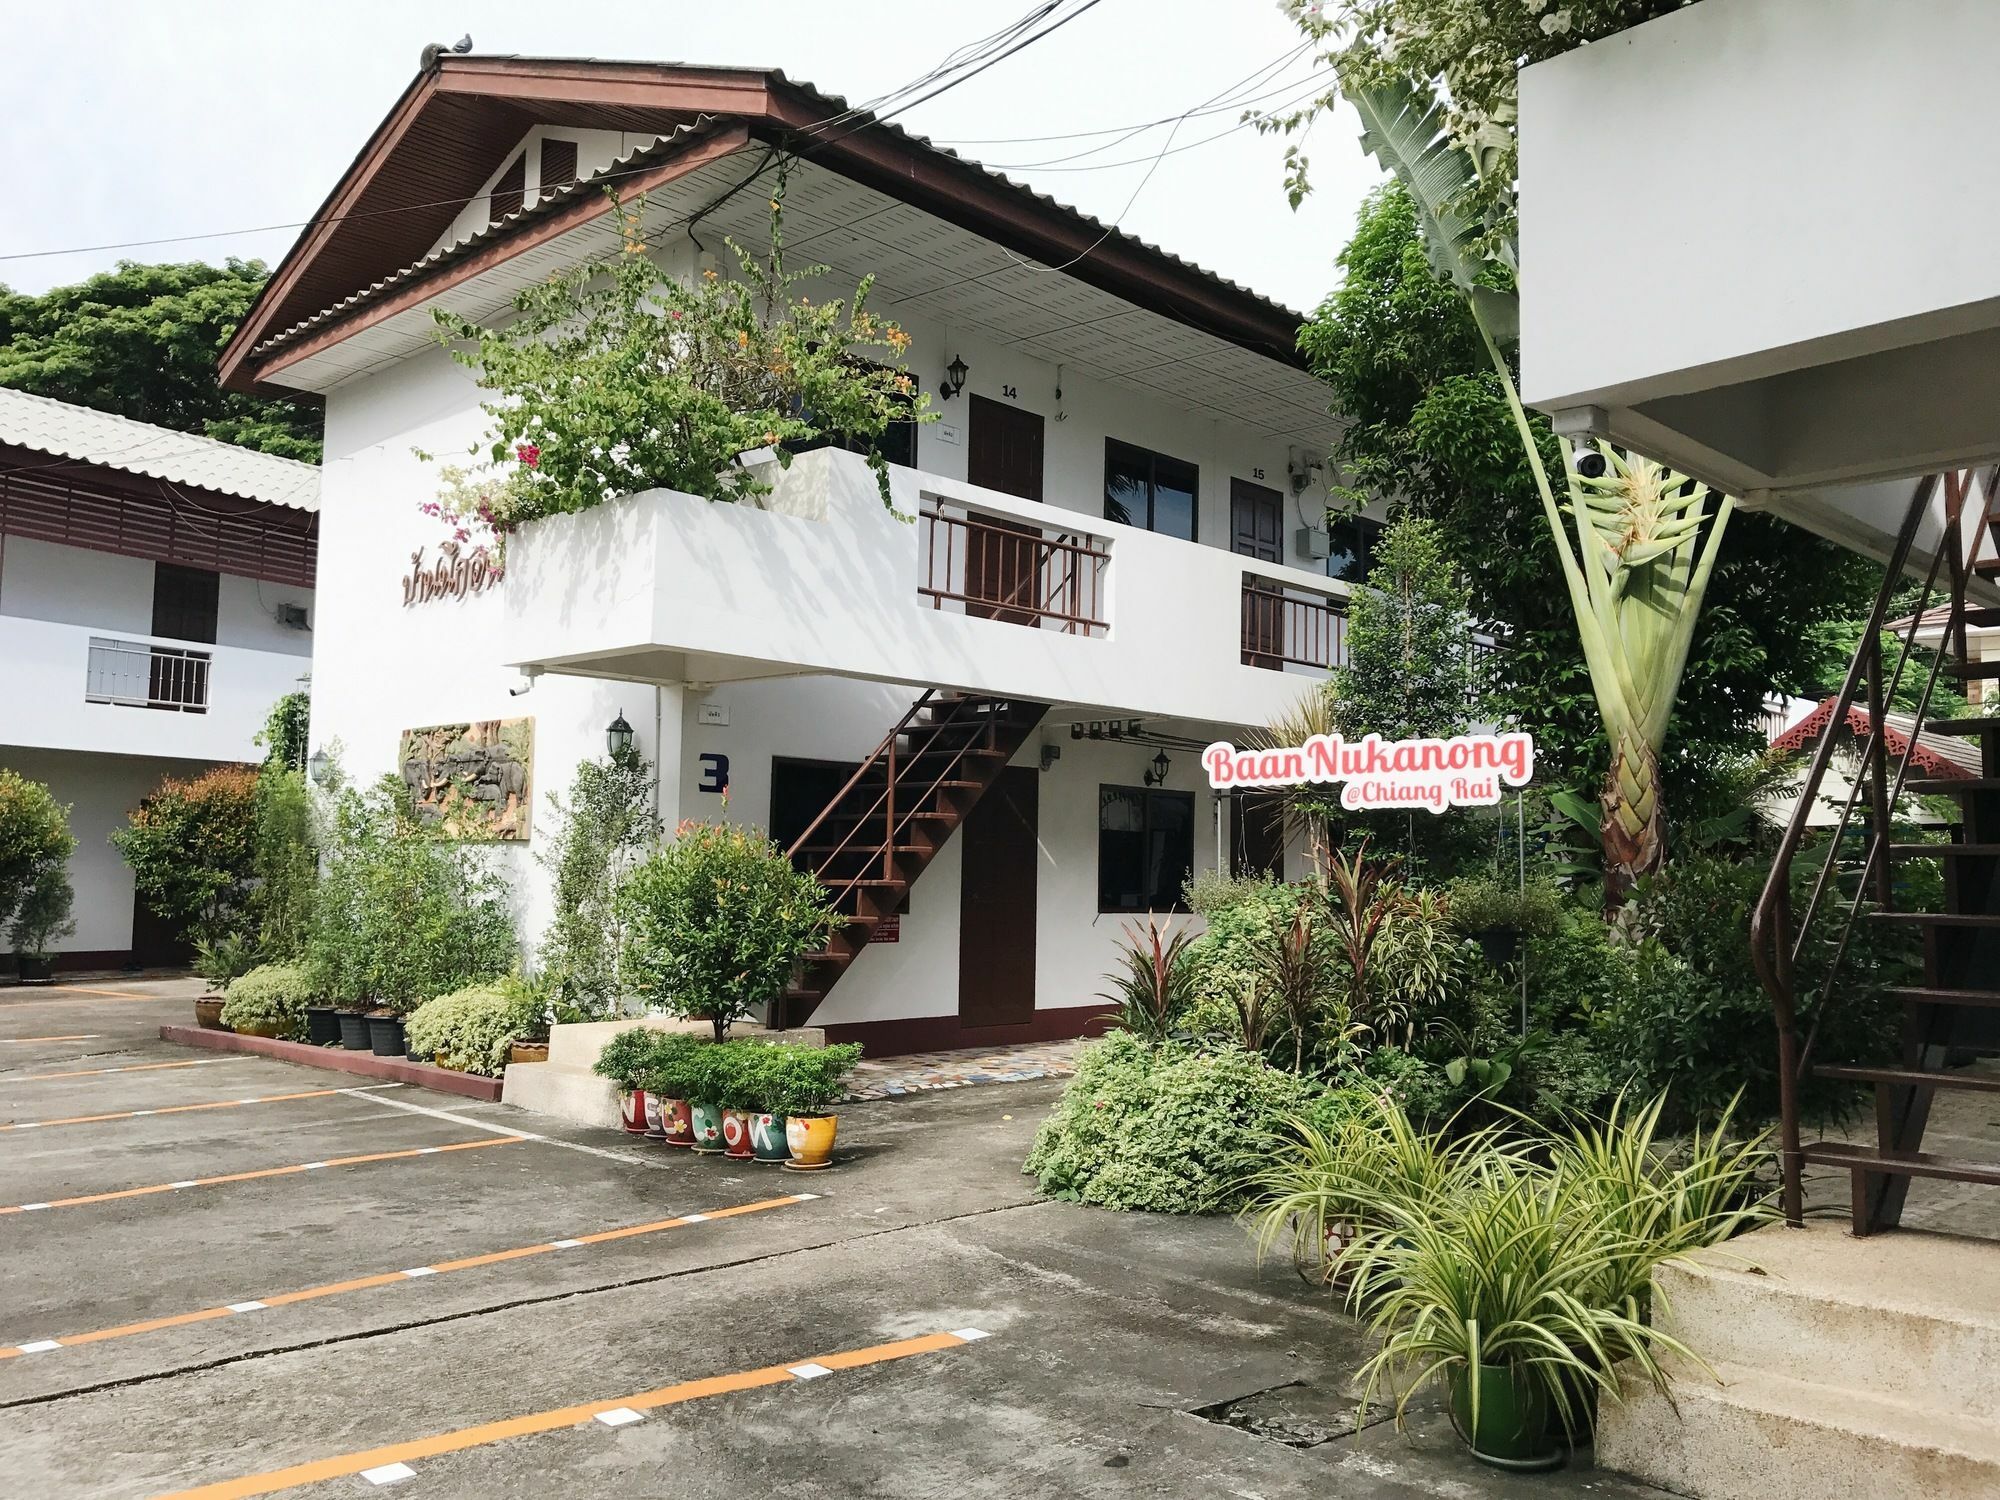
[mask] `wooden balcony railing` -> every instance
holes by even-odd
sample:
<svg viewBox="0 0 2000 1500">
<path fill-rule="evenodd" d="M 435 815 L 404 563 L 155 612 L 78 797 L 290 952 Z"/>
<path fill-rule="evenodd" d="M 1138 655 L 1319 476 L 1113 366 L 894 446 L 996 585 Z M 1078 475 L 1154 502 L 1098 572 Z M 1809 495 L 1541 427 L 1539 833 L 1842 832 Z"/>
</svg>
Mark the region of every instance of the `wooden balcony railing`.
<svg viewBox="0 0 2000 1500">
<path fill-rule="evenodd" d="M 1285 588 L 1274 580 L 1245 574 L 1242 589 L 1241 632 L 1242 663 L 1278 671 L 1292 665 L 1330 672 L 1346 660 L 1346 613 L 1344 601 Z"/>
<path fill-rule="evenodd" d="M 922 497 L 919 513 L 924 566 L 919 591 L 938 611 L 950 608 L 970 616 L 1082 636 L 1101 636 L 1109 627 L 1104 615 L 1105 577 L 1110 555 L 1102 539 L 1081 533 L 1055 532 L 1028 522 L 951 506 L 933 496 Z"/>
</svg>

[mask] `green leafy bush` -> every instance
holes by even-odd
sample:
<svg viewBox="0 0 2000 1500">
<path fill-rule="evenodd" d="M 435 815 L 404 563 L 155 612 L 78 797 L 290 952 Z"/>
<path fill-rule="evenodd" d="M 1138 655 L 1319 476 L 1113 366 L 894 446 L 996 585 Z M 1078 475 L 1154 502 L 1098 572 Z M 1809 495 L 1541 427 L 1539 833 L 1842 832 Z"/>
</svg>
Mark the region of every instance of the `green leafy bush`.
<svg viewBox="0 0 2000 1500">
<path fill-rule="evenodd" d="M 731 1023 L 780 998 L 800 957 L 822 945 L 841 921 L 815 878 L 800 871 L 759 831 L 733 826 L 685 822 L 674 837 L 628 874 L 618 890 L 618 909 L 626 929 L 625 972 L 638 994 L 678 1016 L 710 1020 L 717 1040 L 723 1040 Z"/>
<path fill-rule="evenodd" d="M 620 1092 L 627 1093 L 646 1086 L 641 1080 L 643 1072 L 653 1061 L 659 1038 L 663 1035 L 658 1029 L 641 1025 L 618 1032 L 602 1048 L 592 1070 L 597 1074 L 611 1081 Z M 686 1094 L 672 1097 L 691 1097 Z"/>
<path fill-rule="evenodd" d="M 507 974 L 518 956 L 507 884 L 484 849 L 450 841 L 409 815 L 407 791 L 399 780 L 387 776 L 368 792 L 343 791 L 334 807 L 304 962 L 318 992 L 346 1008 L 379 1005 L 405 1015 L 428 999 Z"/>
<path fill-rule="evenodd" d="M 224 1025 L 240 1029 L 247 1026 L 276 1025 L 281 1036 L 294 1037 L 303 1030 L 304 1012 L 313 996 L 305 971 L 294 965 L 263 964 L 232 980 L 226 991 L 221 1016 Z"/>
<path fill-rule="evenodd" d="M 256 794 L 259 773 L 250 767 L 220 767 L 189 780 L 168 777 L 128 817 L 128 826 L 109 835 L 133 873 L 135 885 L 148 906 L 188 940 L 210 939 L 235 927 L 253 877 L 257 819 Z"/>
<path fill-rule="evenodd" d="M 319 874 L 317 842 L 311 793 L 301 772 L 273 763 L 259 775 L 255 796 L 255 825 L 252 867 L 256 882 L 248 903 L 256 948 L 272 961 L 295 962 L 304 954 L 311 931 L 313 906 Z"/>
<path fill-rule="evenodd" d="M 835 1044 L 817 1048 L 787 1046 L 766 1049 L 780 1054 L 766 1083 L 761 1105 L 767 1111 L 784 1116 L 813 1117 L 826 1115 L 844 1095 L 846 1079 L 860 1060 L 862 1049 L 859 1044 Z"/>
<path fill-rule="evenodd" d="M 545 999 L 525 982 L 511 976 L 493 982 L 470 985 L 415 1007 L 406 1022 L 409 1050 L 416 1055 L 448 1055 L 468 1073 L 497 1077 L 506 1067 L 513 1042 L 546 1034 Z"/>
<path fill-rule="evenodd" d="M 1257 1143 L 1284 1118 L 1308 1111 L 1322 1091 L 1318 1086 L 1240 1049 L 1201 1050 L 1173 1043 L 1153 1048 L 1126 1034 L 1116 1033 L 1084 1049 L 1076 1072 L 1051 1117 L 1042 1125 L 1024 1168 L 1047 1194 L 1108 1208 L 1206 1214 L 1231 1208 L 1239 1195 Z"/>
<path fill-rule="evenodd" d="M 647 1035 L 643 1044 L 632 1043 L 636 1061 L 631 1075 L 638 1087 L 658 1098 L 707 1101 L 713 1075 L 711 1054 L 717 1045 L 707 1037 L 640 1027 Z M 616 1043 L 634 1034 L 627 1032 L 613 1039 Z M 623 1068 L 624 1062 L 614 1061 L 614 1067 Z"/>
<path fill-rule="evenodd" d="M 57 802 L 47 786 L 28 779 L 11 770 L 0 767 L 0 924 L 17 915 L 32 891 L 46 882 L 49 870 L 63 871 L 77 844 L 68 827 L 68 809 Z"/>
<path fill-rule="evenodd" d="M 554 999 L 590 1018 L 609 1016 L 619 996 L 618 958 L 624 937 L 616 903 L 617 886 L 640 852 L 658 833 L 652 806 L 654 787 L 651 764 L 630 751 L 603 761 L 587 760 L 579 763 L 566 798 L 551 792 L 548 799 L 554 827 L 538 857 L 551 874 L 554 915 L 538 949 L 538 961 L 549 980 Z"/>
</svg>

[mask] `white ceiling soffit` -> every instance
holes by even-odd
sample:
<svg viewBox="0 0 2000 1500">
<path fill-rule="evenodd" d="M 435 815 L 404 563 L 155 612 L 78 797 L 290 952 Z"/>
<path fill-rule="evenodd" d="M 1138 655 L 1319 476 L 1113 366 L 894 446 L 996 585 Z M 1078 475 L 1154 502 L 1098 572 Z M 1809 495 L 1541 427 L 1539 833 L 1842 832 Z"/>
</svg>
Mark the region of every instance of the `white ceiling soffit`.
<svg viewBox="0 0 2000 1500">
<path fill-rule="evenodd" d="M 1284 440 L 1324 451 L 1337 435 L 1326 386 L 1304 371 L 1246 351 L 1234 343 L 1138 307 L 822 167 L 795 166 L 784 194 L 786 247 L 792 264 L 824 263 L 848 283 L 875 275 L 874 305 L 890 316 L 921 317 L 972 332 L 1083 377 L 1131 389 Z M 517 291 L 587 259 L 610 259 L 619 250 L 615 221 L 604 215 L 263 378 L 272 382 L 323 392 L 433 346 L 437 306 L 481 320 L 505 311 Z M 649 193 L 644 208 L 648 237 L 662 244 L 684 235 L 687 214 L 736 184 L 741 167 L 724 158 Z M 725 233 L 754 250 L 768 245 L 768 210 L 762 193 L 739 193 L 699 222 L 700 241 L 722 255 Z"/>
</svg>

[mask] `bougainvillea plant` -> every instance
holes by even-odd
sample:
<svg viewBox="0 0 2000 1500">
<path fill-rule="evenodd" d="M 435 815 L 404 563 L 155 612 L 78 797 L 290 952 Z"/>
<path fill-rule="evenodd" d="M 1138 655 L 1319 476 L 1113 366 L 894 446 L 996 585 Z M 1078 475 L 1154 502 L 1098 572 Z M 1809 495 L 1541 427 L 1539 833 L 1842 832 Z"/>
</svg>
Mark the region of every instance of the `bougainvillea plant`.
<svg viewBox="0 0 2000 1500">
<path fill-rule="evenodd" d="M 935 420 L 917 381 L 895 365 L 911 344 L 908 333 L 866 309 L 873 278 L 863 278 L 850 297 L 815 300 L 798 289 L 831 273 L 823 264 L 791 269 L 783 260 L 782 181 L 771 208 L 771 249 L 761 257 L 728 240 L 740 273 L 732 278 L 709 269 L 686 281 L 664 274 L 647 252 L 644 199 L 612 201 L 621 250 L 613 260 L 591 262 L 521 291 L 498 327 L 439 310 L 438 336 L 494 397 L 482 407 L 494 419 L 478 454 L 483 466 L 444 468 L 440 495 L 422 508 L 445 523 L 458 544 L 486 549 L 497 564 L 506 536 L 530 519 L 584 510 L 628 494 L 659 488 L 730 502 L 769 493 L 771 482 L 741 456 L 772 449 L 783 467 L 796 447 L 828 435 L 864 450 L 888 506 L 890 480 L 878 445 L 894 422 Z"/>
</svg>

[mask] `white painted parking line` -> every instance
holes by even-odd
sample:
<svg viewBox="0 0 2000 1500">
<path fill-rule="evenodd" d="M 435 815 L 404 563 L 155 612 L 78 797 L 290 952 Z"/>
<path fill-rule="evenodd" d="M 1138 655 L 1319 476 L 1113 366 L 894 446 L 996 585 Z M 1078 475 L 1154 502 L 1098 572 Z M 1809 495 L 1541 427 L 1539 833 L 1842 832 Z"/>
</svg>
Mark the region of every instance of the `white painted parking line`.
<svg viewBox="0 0 2000 1500">
<path fill-rule="evenodd" d="M 437 1274 L 436 1270 L 432 1267 L 425 1266 L 405 1270 L 401 1273 L 404 1277 L 412 1279 L 430 1276 Z"/>
<path fill-rule="evenodd" d="M 415 1470 L 405 1463 L 397 1462 L 361 1471 L 361 1478 L 379 1487 L 415 1477 Z"/>
<path fill-rule="evenodd" d="M 628 1407 L 620 1407 L 595 1414 L 595 1420 L 607 1426 L 614 1427 L 632 1424 L 644 1420 L 643 1414 Z"/>
<path fill-rule="evenodd" d="M 302 1170 L 309 1171 L 325 1169 L 329 1164 L 324 1161 L 308 1162 L 302 1166 Z"/>
<path fill-rule="evenodd" d="M 45 1352 L 62 1347 L 57 1340 L 38 1340 L 16 1346 L 22 1354 L 31 1354 Z"/>
<path fill-rule="evenodd" d="M 951 1331 L 953 1336 L 967 1342 L 974 1342 L 988 1338 L 991 1334 L 977 1328 L 964 1328 Z"/>
<path fill-rule="evenodd" d="M 668 1164 L 657 1154 L 619 1151 L 578 1142 L 567 1141 L 520 1129 L 496 1124 L 476 1117 L 415 1104 L 403 1099 L 393 1099 L 376 1096 L 370 1101 L 395 1109 L 424 1115 L 492 1133 L 534 1142 L 648 1168 L 662 1168 Z"/>
<path fill-rule="evenodd" d="M 577 1248 L 584 1242 L 580 1240 L 571 1238 L 551 1242 L 552 1248 L 561 1249 Z"/>
<path fill-rule="evenodd" d="M 168 1186 L 173 1189 L 182 1189 L 195 1187 L 197 1184 L 195 1180 L 181 1180 L 169 1184 Z"/>
<path fill-rule="evenodd" d="M 680 1216 L 684 1222 L 691 1223 L 706 1222 L 707 1216 L 699 1213 L 692 1213 Z"/>
<path fill-rule="evenodd" d="M 46 1202 L 35 1202 L 21 1205 L 22 1212 L 44 1210 L 49 1208 L 50 1204 Z"/>
<path fill-rule="evenodd" d="M 813 1361 L 787 1367 L 789 1373 L 801 1380 L 811 1380 L 831 1375 L 833 1371 L 826 1366 Z"/>
<path fill-rule="evenodd" d="M 228 1310 L 233 1313 L 246 1313 L 266 1309 L 269 1304 L 256 1300 L 251 1300 L 242 1302 L 227 1304 Z"/>
</svg>

